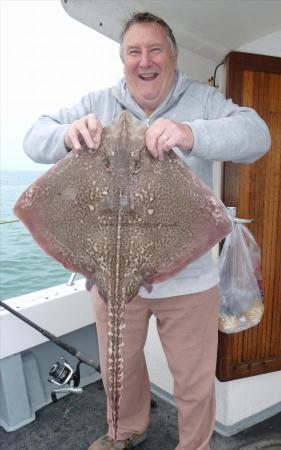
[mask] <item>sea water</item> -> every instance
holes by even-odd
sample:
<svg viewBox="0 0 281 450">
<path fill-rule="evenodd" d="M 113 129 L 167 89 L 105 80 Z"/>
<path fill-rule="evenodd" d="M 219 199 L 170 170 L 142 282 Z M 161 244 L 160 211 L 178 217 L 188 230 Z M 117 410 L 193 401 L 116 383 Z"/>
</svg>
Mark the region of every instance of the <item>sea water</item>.
<svg viewBox="0 0 281 450">
<path fill-rule="evenodd" d="M 64 267 L 45 254 L 31 236 L 29 232 L 21 222 L 0 224 L 0 300 L 17 296 L 67 282 L 70 274 Z M 0 192 L 0 221 L 8 222 L 17 219 L 13 213 L 13 208 L 16 201 L 25 189 L 42 174 L 42 172 L 28 171 L 1 171 Z"/>
</svg>

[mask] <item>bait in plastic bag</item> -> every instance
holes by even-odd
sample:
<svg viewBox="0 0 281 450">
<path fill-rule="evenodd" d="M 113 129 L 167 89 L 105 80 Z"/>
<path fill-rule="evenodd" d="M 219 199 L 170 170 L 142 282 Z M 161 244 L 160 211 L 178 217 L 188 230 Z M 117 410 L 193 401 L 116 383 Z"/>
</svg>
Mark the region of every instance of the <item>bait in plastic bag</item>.
<svg viewBox="0 0 281 450">
<path fill-rule="evenodd" d="M 219 258 L 220 286 L 220 301 L 219 330 L 227 334 L 236 333 L 257 325 L 262 318 L 264 309 L 263 302 L 262 282 L 260 269 L 261 265 L 261 261 L 260 250 L 253 236 L 243 223 L 243 220 L 233 218 L 233 231 L 226 237 L 222 251 Z"/>
</svg>

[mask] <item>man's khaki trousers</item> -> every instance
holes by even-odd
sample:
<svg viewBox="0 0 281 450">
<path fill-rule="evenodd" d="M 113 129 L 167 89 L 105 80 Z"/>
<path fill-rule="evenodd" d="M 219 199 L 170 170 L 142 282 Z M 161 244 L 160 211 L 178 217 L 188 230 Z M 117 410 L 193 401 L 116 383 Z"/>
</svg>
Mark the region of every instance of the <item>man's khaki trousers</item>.
<svg viewBox="0 0 281 450">
<path fill-rule="evenodd" d="M 174 378 L 174 396 L 178 410 L 179 442 L 176 450 L 210 450 L 209 443 L 214 427 L 215 413 L 215 390 L 214 386 L 218 333 L 218 289 L 215 287 L 205 291 L 188 295 L 159 299 L 147 299 L 136 297 L 126 305 L 125 321 L 126 325 L 123 331 L 124 348 L 122 348 L 124 364 L 124 373 L 122 394 L 119 417 L 119 429 L 118 440 L 123 440 L 129 437 L 132 433 L 143 434 L 148 427 L 149 423 L 151 393 L 147 369 L 143 349 L 146 341 L 149 319 L 152 314 L 156 317 L 159 336 L 167 359 L 170 370 Z M 95 305 L 100 354 L 100 361 L 103 379 L 106 391 L 107 343 L 108 324 L 107 307 L 98 294 L 95 286 L 92 290 L 92 297 Z M 107 418 L 109 426 L 108 434 L 112 437 L 111 408 L 107 400 Z"/>
</svg>

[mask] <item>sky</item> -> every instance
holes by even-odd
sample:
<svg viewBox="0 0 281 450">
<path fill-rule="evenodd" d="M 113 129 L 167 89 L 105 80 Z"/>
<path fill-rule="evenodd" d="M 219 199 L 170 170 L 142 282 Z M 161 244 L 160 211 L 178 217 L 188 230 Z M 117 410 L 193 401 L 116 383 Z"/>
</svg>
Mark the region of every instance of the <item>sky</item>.
<svg viewBox="0 0 281 450">
<path fill-rule="evenodd" d="M 91 91 L 113 85 L 123 74 L 123 68 L 119 56 L 119 48 L 118 44 L 71 18 L 64 10 L 59 0 L 0 0 L 1 16 L 1 47 L 0 51 L 1 65 L 0 79 L 1 83 L 0 101 L 1 121 L 0 162 L 1 170 L 46 170 L 51 166 L 35 163 L 25 155 L 22 145 L 24 135 L 35 120 L 42 114 L 56 112 L 59 108 L 71 106 L 82 96 Z"/>
</svg>

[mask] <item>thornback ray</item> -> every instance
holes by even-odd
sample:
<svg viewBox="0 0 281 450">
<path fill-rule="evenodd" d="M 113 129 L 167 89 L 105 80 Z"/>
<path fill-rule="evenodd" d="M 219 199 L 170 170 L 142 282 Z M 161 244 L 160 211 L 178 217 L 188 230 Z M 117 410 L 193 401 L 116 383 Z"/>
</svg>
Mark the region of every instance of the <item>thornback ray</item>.
<svg viewBox="0 0 281 450">
<path fill-rule="evenodd" d="M 85 149 L 73 150 L 31 185 L 19 198 L 14 209 L 15 214 L 26 226 L 44 251 L 71 271 L 83 274 L 88 279 L 88 286 L 95 283 L 102 298 L 108 305 L 108 357 L 107 382 L 112 409 L 112 416 L 115 442 L 118 437 L 118 419 L 123 380 L 122 329 L 125 325 L 125 304 L 137 295 L 141 285 L 150 291 L 153 284 L 167 279 L 204 254 L 231 231 L 232 225 L 225 206 L 188 166 L 183 163 L 173 152 L 165 153 L 163 162 L 153 158 L 145 144 L 145 126 L 124 110 L 109 126 L 103 129 L 101 144 L 97 150 Z"/>
</svg>

